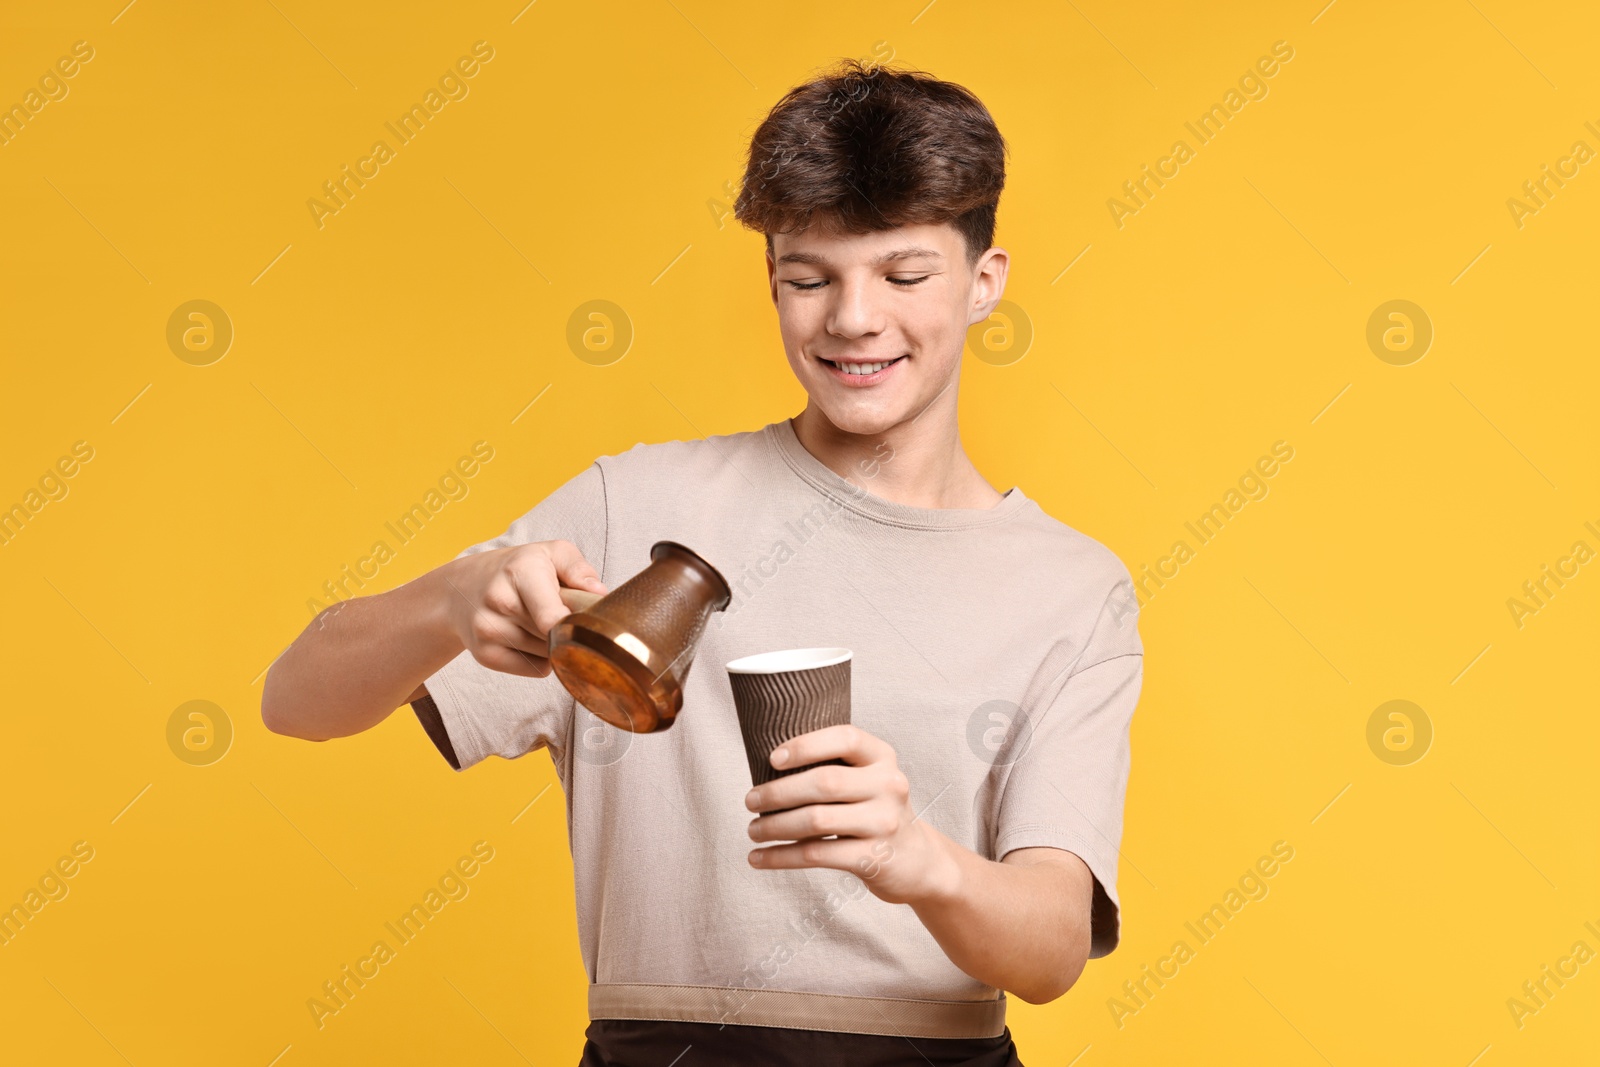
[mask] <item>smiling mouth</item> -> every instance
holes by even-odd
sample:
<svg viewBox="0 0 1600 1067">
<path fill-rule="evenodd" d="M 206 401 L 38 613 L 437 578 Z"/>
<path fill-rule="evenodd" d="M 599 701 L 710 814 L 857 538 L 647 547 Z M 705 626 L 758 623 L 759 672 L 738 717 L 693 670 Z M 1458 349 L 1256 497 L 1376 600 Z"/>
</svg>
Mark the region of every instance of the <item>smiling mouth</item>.
<svg viewBox="0 0 1600 1067">
<path fill-rule="evenodd" d="M 819 361 L 847 374 L 862 376 L 870 375 L 904 360 L 907 356 L 903 355 L 892 360 L 866 363 L 852 363 L 822 359 L 818 357 Z"/>
</svg>

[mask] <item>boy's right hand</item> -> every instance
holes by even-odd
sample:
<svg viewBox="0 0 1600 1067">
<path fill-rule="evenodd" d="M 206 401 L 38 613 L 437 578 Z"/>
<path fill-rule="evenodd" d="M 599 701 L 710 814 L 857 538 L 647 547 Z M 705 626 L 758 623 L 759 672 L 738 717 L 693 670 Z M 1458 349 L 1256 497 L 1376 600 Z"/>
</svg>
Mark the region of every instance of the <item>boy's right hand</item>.
<svg viewBox="0 0 1600 1067">
<path fill-rule="evenodd" d="M 445 614 L 464 646 L 481 665 L 506 673 L 543 678 L 551 672 L 546 638 L 553 626 L 572 611 L 560 597 L 561 586 L 604 595 L 607 591 L 598 574 L 573 543 L 556 539 L 463 555 L 438 569 L 444 583 Z"/>
</svg>

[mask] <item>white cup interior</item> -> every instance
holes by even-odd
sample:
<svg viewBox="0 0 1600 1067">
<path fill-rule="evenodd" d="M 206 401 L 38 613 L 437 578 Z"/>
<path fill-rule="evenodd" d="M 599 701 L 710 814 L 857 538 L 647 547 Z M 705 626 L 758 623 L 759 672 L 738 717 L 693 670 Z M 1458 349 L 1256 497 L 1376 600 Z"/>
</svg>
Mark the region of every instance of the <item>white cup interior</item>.
<svg viewBox="0 0 1600 1067">
<path fill-rule="evenodd" d="M 839 647 L 822 647 L 774 651 L 740 658 L 726 664 L 726 668 L 730 673 L 743 674 L 766 674 L 818 668 L 834 665 L 849 660 L 853 654 L 851 649 Z"/>
</svg>

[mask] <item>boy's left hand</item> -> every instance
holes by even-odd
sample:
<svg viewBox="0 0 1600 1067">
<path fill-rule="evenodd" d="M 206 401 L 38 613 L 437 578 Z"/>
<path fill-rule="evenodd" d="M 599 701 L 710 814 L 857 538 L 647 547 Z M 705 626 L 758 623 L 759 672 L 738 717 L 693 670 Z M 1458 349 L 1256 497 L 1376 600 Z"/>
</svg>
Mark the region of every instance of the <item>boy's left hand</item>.
<svg viewBox="0 0 1600 1067">
<path fill-rule="evenodd" d="M 909 784 L 891 744 L 860 728 L 849 724 L 823 728 L 791 739 L 772 753 L 772 764 L 780 769 L 840 758 L 848 764 L 813 767 L 752 789 L 745 799 L 749 811 L 779 813 L 754 818 L 747 831 L 753 842 L 792 842 L 751 850 L 750 865 L 763 869 L 830 868 L 850 871 L 860 876 L 873 894 L 889 903 L 910 903 L 957 894 L 960 871 L 946 844 L 950 840 L 918 818 L 909 801 Z"/>
</svg>

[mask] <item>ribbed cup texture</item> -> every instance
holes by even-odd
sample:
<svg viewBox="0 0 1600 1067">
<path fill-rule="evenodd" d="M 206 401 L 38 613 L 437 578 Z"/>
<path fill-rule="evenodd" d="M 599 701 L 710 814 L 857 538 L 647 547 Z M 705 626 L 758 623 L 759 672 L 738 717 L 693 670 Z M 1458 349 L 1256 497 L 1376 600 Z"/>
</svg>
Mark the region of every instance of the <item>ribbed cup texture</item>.
<svg viewBox="0 0 1600 1067">
<path fill-rule="evenodd" d="M 850 722 L 851 660 L 823 667 L 758 674 L 728 672 L 753 783 L 757 785 L 816 766 L 845 763 L 838 759 L 780 770 L 771 767 L 769 754 L 782 743 L 812 730 Z"/>
</svg>

